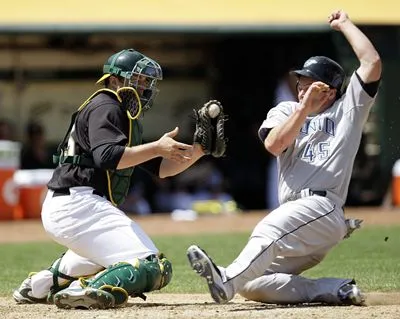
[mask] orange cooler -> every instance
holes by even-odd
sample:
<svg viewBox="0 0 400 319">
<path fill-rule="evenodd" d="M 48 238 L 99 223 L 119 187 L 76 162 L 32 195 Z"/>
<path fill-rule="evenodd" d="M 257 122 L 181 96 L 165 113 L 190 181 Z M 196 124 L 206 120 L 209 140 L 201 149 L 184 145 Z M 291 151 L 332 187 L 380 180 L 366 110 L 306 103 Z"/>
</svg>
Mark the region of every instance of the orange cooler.
<svg viewBox="0 0 400 319">
<path fill-rule="evenodd" d="M 394 165 L 392 171 L 392 202 L 394 206 L 400 206 L 400 160 L 397 160 Z"/>
<path fill-rule="evenodd" d="M 14 180 L 19 190 L 19 206 L 21 207 L 22 211 L 23 218 L 40 218 L 41 214 L 41 207 L 47 193 L 47 183 L 51 178 L 53 173 L 53 169 L 34 169 L 32 170 L 18 170 L 14 175 Z"/>
<path fill-rule="evenodd" d="M 9 220 L 14 219 L 17 211 L 18 205 L 18 190 L 14 182 L 13 178 L 15 171 L 19 168 L 20 162 L 20 151 L 21 147 L 20 143 L 11 141 L 0 140 L 0 220 Z"/>
</svg>

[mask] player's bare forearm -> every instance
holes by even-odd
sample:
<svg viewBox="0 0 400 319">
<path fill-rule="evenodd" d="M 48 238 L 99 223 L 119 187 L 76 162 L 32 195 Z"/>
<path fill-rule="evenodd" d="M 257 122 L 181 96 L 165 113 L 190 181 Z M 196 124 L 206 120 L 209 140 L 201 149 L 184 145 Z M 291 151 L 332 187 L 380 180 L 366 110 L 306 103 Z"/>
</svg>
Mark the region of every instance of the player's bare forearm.
<svg viewBox="0 0 400 319">
<path fill-rule="evenodd" d="M 365 83 L 372 82 L 379 80 L 381 75 L 381 62 L 380 57 L 378 53 L 371 42 L 360 29 L 356 26 L 349 20 L 348 20 L 341 25 L 341 30 L 344 35 L 349 42 L 353 49 L 356 55 L 360 62 L 360 68 L 358 69 L 358 73 Z"/>
<path fill-rule="evenodd" d="M 131 147 L 126 147 L 124 152 L 118 164 L 117 169 L 123 169 L 128 167 L 132 167 L 150 160 L 156 157 L 160 157 L 182 164 L 192 161 L 193 149 L 195 148 L 191 145 L 179 142 L 173 139 L 177 136 L 179 130 L 178 126 L 176 128 L 166 133 L 157 141 Z"/>
<path fill-rule="evenodd" d="M 347 14 L 342 11 L 339 11 L 330 16 L 330 23 L 335 30 L 342 32 L 345 37 L 351 46 L 358 59 L 360 62 L 360 66 L 357 72 L 361 78 L 365 83 L 373 82 L 379 80 L 381 76 L 381 69 L 382 69 L 380 57 L 374 46 L 365 34 L 348 18 Z"/>
<path fill-rule="evenodd" d="M 147 161 L 159 156 L 157 149 L 157 142 L 153 142 L 131 147 L 126 147 L 124 152 L 118 164 L 117 169 L 123 169 L 141 164 Z"/>
<path fill-rule="evenodd" d="M 193 148 L 193 152 L 190 160 L 186 162 L 182 163 L 178 163 L 164 158 L 163 159 L 160 165 L 159 176 L 160 178 L 164 178 L 176 175 L 184 171 L 194 164 L 196 162 L 203 156 L 204 156 L 204 153 L 199 144 L 194 144 Z"/>
<path fill-rule="evenodd" d="M 303 109 L 299 108 L 289 117 L 287 121 L 273 128 L 268 135 L 264 142 L 266 150 L 275 156 L 278 156 L 292 144 L 298 135 L 301 128 L 304 123 L 307 116 L 307 112 Z"/>
</svg>

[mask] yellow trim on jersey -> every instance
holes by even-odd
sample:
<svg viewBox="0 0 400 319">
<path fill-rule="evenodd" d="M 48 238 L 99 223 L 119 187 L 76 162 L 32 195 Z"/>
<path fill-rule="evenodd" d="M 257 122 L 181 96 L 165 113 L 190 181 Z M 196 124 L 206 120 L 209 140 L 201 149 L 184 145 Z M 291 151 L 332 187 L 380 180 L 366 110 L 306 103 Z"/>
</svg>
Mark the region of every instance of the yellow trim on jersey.
<svg viewBox="0 0 400 319">
<path fill-rule="evenodd" d="M 122 102 L 122 101 L 118 94 L 114 91 L 110 89 L 104 88 L 98 90 L 89 97 L 78 109 L 78 111 L 81 111 L 93 98 L 93 97 L 102 92 L 108 92 L 114 94 L 117 98 L 120 103 Z"/>
<path fill-rule="evenodd" d="M 129 121 L 129 126 L 128 143 L 126 144 L 126 148 L 127 147 L 131 146 L 132 140 L 132 136 L 133 122 L 134 118 L 131 117 L 129 112 L 127 109 L 127 114 Z M 115 206 L 117 206 L 117 205 L 113 198 L 112 194 L 111 180 L 110 173 L 107 169 L 106 174 L 107 172 L 107 184 L 108 192 L 110 199 L 111 203 Z M 139 99 L 140 106 L 139 110 L 141 110 L 141 104 Z M 136 115 L 135 120 L 137 117 Z M 140 114 L 140 112 L 137 113 Z"/>
<path fill-rule="evenodd" d="M 112 195 L 111 182 L 110 172 L 107 169 L 106 173 L 107 177 L 107 184 L 108 192 L 110 199 L 111 203 L 115 206 L 117 206 L 117 204 L 114 200 Z"/>
<path fill-rule="evenodd" d="M 132 123 L 133 119 L 130 118 L 129 115 L 130 114 L 128 110 L 127 112 L 128 118 L 130 119 L 129 122 L 129 133 L 128 142 L 126 146 L 129 147 L 131 146 L 132 140 L 132 127 L 133 127 Z"/>
<path fill-rule="evenodd" d="M 137 90 L 132 87 L 120 87 L 116 92 L 119 97 L 119 92 L 122 90 L 128 90 L 132 91 L 135 96 L 138 103 L 139 109 L 136 115 L 134 116 L 131 115 L 129 111 L 130 110 L 127 110 L 127 114 L 129 119 L 131 120 L 135 120 L 140 116 L 142 109 L 142 104 L 139 96 L 137 92 Z M 122 102 L 122 99 L 121 100 Z"/>
</svg>

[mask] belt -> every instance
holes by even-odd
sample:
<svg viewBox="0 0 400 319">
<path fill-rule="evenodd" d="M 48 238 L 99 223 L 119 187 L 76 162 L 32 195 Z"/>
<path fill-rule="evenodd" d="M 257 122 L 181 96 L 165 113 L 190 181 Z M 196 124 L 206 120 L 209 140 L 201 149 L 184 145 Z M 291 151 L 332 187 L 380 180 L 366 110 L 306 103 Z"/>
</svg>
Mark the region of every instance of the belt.
<svg viewBox="0 0 400 319">
<path fill-rule="evenodd" d="M 292 201 L 301 198 L 312 196 L 314 195 L 326 197 L 327 195 L 327 191 L 321 190 L 313 190 L 306 188 L 308 189 L 304 189 L 299 192 L 292 195 L 288 198 L 288 201 Z"/>
<path fill-rule="evenodd" d="M 67 196 L 70 195 L 70 189 L 68 188 L 64 188 L 62 189 L 54 190 L 53 195 L 53 197 L 63 196 Z M 104 194 L 94 189 L 92 193 L 99 196 L 104 197 Z"/>
<path fill-rule="evenodd" d="M 310 190 L 310 194 L 312 195 L 316 195 L 326 197 L 327 193 L 327 191 L 315 190 L 316 191 Z"/>
</svg>

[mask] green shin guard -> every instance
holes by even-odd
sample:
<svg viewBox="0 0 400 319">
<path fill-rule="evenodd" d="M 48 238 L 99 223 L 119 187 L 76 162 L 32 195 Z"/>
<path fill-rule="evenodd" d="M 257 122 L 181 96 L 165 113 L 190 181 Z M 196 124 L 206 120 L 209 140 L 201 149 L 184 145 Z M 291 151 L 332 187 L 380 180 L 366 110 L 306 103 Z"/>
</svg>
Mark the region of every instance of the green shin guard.
<svg viewBox="0 0 400 319">
<path fill-rule="evenodd" d="M 165 257 L 159 256 L 162 258 L 155 257 L 151 260 L 137 260 L 132 264 L 124 262 L 120 262 L 110 266 L 92 278 L 88 279 L 80 279 L 82 286 L 105 290 L 113 295 L 115 299 L 115 306 L 121 306 L 127 303 L 129 296 L 136 297 L 146 298 L 143 293 L 161 289 L 169 283 L 172 277 L 172 265 Z"/>
<path fill-rule="evenodd" d="M 154 290 L 159 290 L 169 284 L 172 278 L 173 271 L 172 270 L 172 265 L 170 261 L 161 253 L 158 257 L 154 257 L 156 258 L 160 267 L 161 275 L 160 287 L 153 289 Z"/>
</svg>

